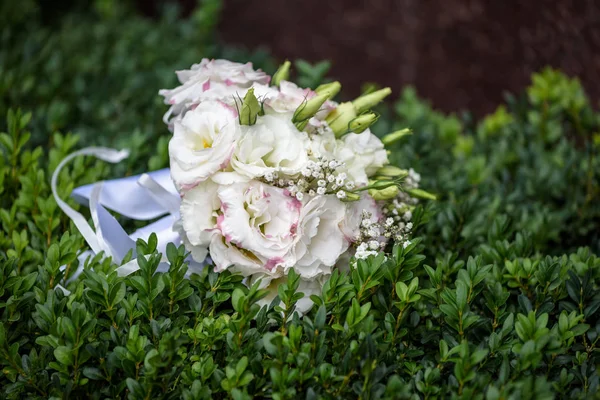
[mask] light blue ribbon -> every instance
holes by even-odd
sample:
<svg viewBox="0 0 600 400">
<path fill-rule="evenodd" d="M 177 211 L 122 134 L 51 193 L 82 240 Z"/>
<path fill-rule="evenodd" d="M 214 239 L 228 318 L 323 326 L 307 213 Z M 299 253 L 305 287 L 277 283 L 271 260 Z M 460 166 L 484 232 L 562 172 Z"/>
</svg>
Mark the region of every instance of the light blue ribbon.
<svg viewBox="0 0 600 400">
<path fill-rule="evenodd" d="M 165 255 L 167 243 L 181 244 L 181 237 L 172 227 L 179 218 L 180 197 L 171 179 L 169 170 L 165 169 L 130 177 L 100 182 L 76 188 L 71 195 L 76 201 L 90 207 L 94 228 L 90 227 L 85 217 L 71 207 L 57 195 L 57 182 L 62 168 L 72 159 L 81 155 L 91 155 L 108 162 L 118 163 L 128 156 L 128 152 L 99 147 L 89 147 L 70 154 L 58 166 L 53 174 L 51 184 L 53 194 L 59 206 L 72 220 L 92 250 L 79 255 L 80 266 L 71 278 L 75 278 L 82 272 L 85 259 L 89 256 L 103 251 L 105 255 L 112 258 L 113 262 L 120 264 L 129 251 L 133 252 L 134 259 L 120 266 L 117 271 L 122 277 L 140 269 L 136 258 L 135 243 L 138 238 L 147 241 L 152 232 L 156 234 L 158 240 L 157 251 L 164 255 L 157 270 L 164 272 L 170 267 Z M 117 220 L 108 212 L 106 208 L 132 219 L 145 221 L 161 217 L 156 221 L 138 230 L 128 235 Z M 203 265 L 190 259 L 188 273 L 199 272 Z"/>
</svg>

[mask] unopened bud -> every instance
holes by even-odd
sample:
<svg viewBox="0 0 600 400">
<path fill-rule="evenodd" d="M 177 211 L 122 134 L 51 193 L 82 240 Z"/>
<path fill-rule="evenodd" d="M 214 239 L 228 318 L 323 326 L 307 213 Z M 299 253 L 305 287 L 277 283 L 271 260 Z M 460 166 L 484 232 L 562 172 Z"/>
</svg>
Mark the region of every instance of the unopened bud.
<svg viewBox="0 0 600 400">
<path fill-rule="evenodd" d="M 329 92 L 329 99 L 331 99 L 337 95 L 341 89 L 341 84 L 337 81 L 329 83 L 323 84 L 316 88 L 315 91 L 318 95 L 325 92 Z"/>
<path fill-rule="evenodd" d="M 346 190 L 346 195 L 342 198 L 340 198 L 341 201 L 346 202 L 351 202 L 360 200 L 360 196 L 359 194 L 347 191 Z"/>
<path fill-rule="evenodd" d="M 378 104 L 386 97 L 391 94 L 392 90 L 388 87 L 359 97 L 352 102 L 358 114 L 369 109 Z"/>
<path fill-rule="evenodd" d="M 322 92 L 324 93 L 317 94 L 317 96 L 303 102 L 296 110 L 292 119 L 292 122 L 296 122 L 303 121 L 307 120 L 314 116 L 320 109 L 324 102 L 328 100 L 330 93 L 327 91 Z"/>
<path fill-rule="evenodd" d="M 360 133 L 366 130 L 370 126 L 378 120 L 379 116 L 374 113 L 366 113 L 361 115 L 360 115 L 355 118 L 349 122 L 348 126 L 349 130 L 355 133 Z"/>
<path fill-rule="evenodd" d="M 398 187 L 394 185 L 380 190 L 372 189 L 371 188 L 368 192 L 374 200 L 390 200 L 394 198 L 398 195 L 399 191 Z"/>
<path fill-rule="evenodd" d="M 279 86 L 279 85 L 281 81 L 286 81 L 289 79 L 291 62 L 287 60 L 278 68 L 278 69 L 275 73 L 272 78 L 271 83 L 274 86 Z"/>
<path fill-rule="evenodd" d="M 246 94 L 243 100 L 239 117 L 240 125 L 254 125 L 261 110 L 261 107 L 254 93 L 254 88 L 250 88 Z"/>
<path fill-rule="evenodd" d="M 392 165 L 387 165 L 377 170 L 376 175 L 379 176 L 391 177 L 396 178 L 396 179 L 405 177 L 408 175 L 408 171 L 397 167 Z"/>
<path fill-rule="evenodd" d="M 351 103 L 347 102 L 339 104 L 337 108 L 330 112 L 325 119 L 328 125 L 332 130 L 338 138 L 349 131 L 349 123 L 356 117 L 356 113 L 354 107 Z"/>
<path fill-rule="evenodd" d="M 382 143 L 387 146 L 392 144 L 399 140 L 405 136 L 410 135 L 412 134 L 412 130 L 406 128 L 401 130 L 400 130 L 390 133 L 386 135 L 382 138 Z"/>
<path fill-rule="evenodd" d="M 406 190 L 406 194 L 407 193 L 412 197 L 421 199 L 432 200 L 436 200 L 437 198 L 435 195 L 421 189 L 416 188 L 414 189 L 410 189 Z"/>
</svg>

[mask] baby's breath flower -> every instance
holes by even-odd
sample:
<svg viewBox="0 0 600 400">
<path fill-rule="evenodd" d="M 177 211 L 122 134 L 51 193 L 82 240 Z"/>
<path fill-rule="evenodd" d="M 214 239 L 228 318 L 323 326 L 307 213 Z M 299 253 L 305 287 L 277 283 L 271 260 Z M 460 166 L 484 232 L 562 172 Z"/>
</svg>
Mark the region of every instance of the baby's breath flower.
<svg viewBox="0 0 600 400">
<path fill-rule="evenodd" d="M 317 189 L 317 193 L 320 195 L 324 195 L 326 192 L 326 188 L 324 187 L 318 187 Z"/>
<path fill-rule="evenodd" d="M 319 187 L 323 187 L 327 186 L 327 182 L 324 180 L 322 179 L 317 182 L 317 183 Z"/>
<path fill-rule="evenodd" d="M 336 193 L 337 198 L 342 199 L 344 199 L 346 196 L 346 192 L 342 190 L 341 190 Z"/>
<path fill-rule="evenodd" d="M 305 195 L 301 192 L 297 192 L 295 196 L 298 201 L 302 201 L 304 196 Z"/>
</svg>

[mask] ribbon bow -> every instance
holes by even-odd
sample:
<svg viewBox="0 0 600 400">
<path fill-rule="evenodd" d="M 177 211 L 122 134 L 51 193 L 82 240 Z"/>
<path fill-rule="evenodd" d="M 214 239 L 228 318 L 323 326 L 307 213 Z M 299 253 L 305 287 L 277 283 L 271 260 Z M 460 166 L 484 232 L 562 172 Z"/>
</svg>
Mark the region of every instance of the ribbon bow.
<svg viewBox="0 0 600 400">
<path fill-rule="evenodd" d="M 88 147 L 70 154 L 61 161 L 52 176 L 51 183 L 52 192 L 59 207 L 73 222 L 91 249 L 79 255 L 80 266 L 71 279 L 75 278 L 83 271 L 83 262 L 88 256 L 102 252 L 116 263 L 120 264 L 129 251 L 133 251 L 134 259 L 117 268 L 117 274 L 125 276 L 139 269 L 135 244 L 137 239 L 147 240 L 152 233 L 156 233 L 158 241 L 157 251 L 165 255 L 167 243 L 181 244 L 181 237 L 172 227 L 179 219 L 180 197 L 170 177 L 169 168 L 135 176 L 94 183 L 76 188 L 71 195 L 80 204 L 89 203 L 94 228 L 89 225 L 86 218 L 61 199 L 57 192 L 57 182 L 61 171 L 66 164 L 77 156 L 90 155 L 107 162 L 117 163 L 128 157 L 129 151 L 100 147 Z M 106 208 L 132 219 L 144 221 L 150 220 L 163 216 L 158 220 L 128 235 L 115 218 L 108 212 Z M 203 266 L 190 259 L 188 273 L 197 272 Z M 170 266 L 164 255 L 157 271 L 166 272 Z"/>
</svg>

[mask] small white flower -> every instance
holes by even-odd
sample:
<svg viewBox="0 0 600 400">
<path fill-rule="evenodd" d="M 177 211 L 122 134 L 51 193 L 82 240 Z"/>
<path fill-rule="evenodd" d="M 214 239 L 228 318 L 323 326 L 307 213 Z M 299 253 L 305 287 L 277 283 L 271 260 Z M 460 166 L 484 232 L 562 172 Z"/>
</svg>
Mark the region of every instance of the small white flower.
<svg viewBox="0 0 600 400">
<path fill-rule="evenodd" d="M 295 196 L 298 201 L 302 201 L 304 196 L 302 192 L 297 192 Z"/>
<path fill-rule="evenodd" d="M 372 222 L 370 219 L 363 219 L 361 223 L 362 227 L 369 228 L 367 227 L 371 226 Z"/>
<path fill-rule="evenodd" d="M 341 186 L 344 184 L 344 178 L 340 176 L 339 175 L 336 179 L 336 185 Z"/>
<path fill-rule="evenodd" d="M 410 222 L 406 224 L 406 228 L 407 230 L 411 230 L 413 228 L 413 224 L 414 223 Z"/>
<path fill-rule="evenodd" d="M 315 196 L 316 193 L 315 190 L 311 189 L 312 190 L 309 190 L 308 194 L 311 196 Z"/>
<path fill-rule="evenodd" d="M 403 247 L 404 249 L 408 247 L 411 243 L 409 240 L 407 240 L 403 243 Z"/>
<path fill-rule="evenodd" d="M 412 219 L 412 215 L 411 211 L 406 211 L 403 216 L 403 218 L 407 221 L 411 220 Z"/>
<path fill-rule="evenodd" d="M 317 193 L 320 195 L 324 195 L 326 192 L 326 188 L 324 187 L 321 187 L 317 188 Z"/>
<path fill-rule="evenodd" d="M 321 181 L 320 179 L 317 183 L 319 187 L 325 187 L 327 186 L 327 182 L 326 181 L 321 179 Z"/>
<path fill-rule="evenodd" d="M 301 178 L 301 179 L 298 180 L 297 183 L 298 186 L 302 186 L 305 185 L 306 181 L 305 180 Z"/>
<path fill-rule="evenodd" d="M 333 182 L 335 181 L 335 176 L 331 174 L 332 175 L 328 175 L 327 178 L 328 182 L 332 183 Z"/>
<path fill-rule="evenodd" d="M 278 182 L 279 186 L 283 186 L 285 185 L 285 181 L 283 179 L 279 179 Z"/>
<path fill-rule="evenodd" d="M 322 173 L 321 173 L 317 170 L 313 170 L 312 175 L 312 177 L 317 178 L 319 178 Z"/>
<path fill-rule="evenodd" d="M 274 178 L 272 172 L 267 172 L 264 176 L 265 180 L 269 182 L 272 182 Z"/>
<path fill-rule="evenodd" d="M 372 250 L 378 250 L 380 246 L 379 242 L 375 240 L 373 240 L 369 242 L 369 248 Z"/>
<path fill-rule="evenodd" d="M 330 161 L 328 165 L 330 169 L 335 169 L 337 166 L 337 162 L 335 160 L 331 160 L 333 161 Z"/>
<path fill-rule="evenodd" d="M 337 198 L 342 199 L 344 199 L 346 196 L 346 192 L 342 190 L 341 190 L 336 193 Z"/>
<path fill-rule="evenodd" d="M 394 223 L 394 219 L 390 217 L 391 218 L 387 218 L 385 223 L 386 227 L 391 227 Z"/>
<path fill-rule="evenodd" d="M 346 182 L 346 185 L 345 185 L 348 190 L 350 190 L 354 189 L 355 185 L 354 182 L 350 181 Z"/>
<path fill-rule="evenodd" d="M 312 173 L 310 169 L 309 168 L 305 168 L 301 170 L 301 174 L 305 177 L 310 177 Z"/>
</svg>

